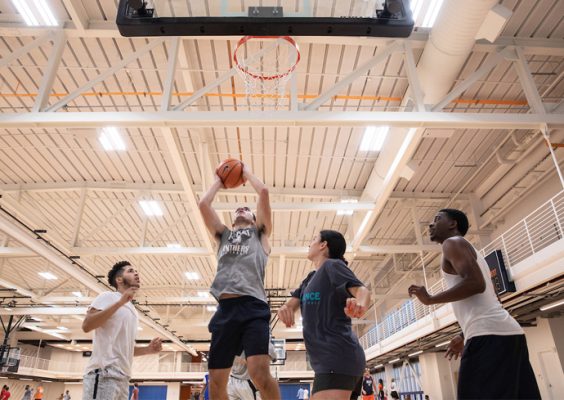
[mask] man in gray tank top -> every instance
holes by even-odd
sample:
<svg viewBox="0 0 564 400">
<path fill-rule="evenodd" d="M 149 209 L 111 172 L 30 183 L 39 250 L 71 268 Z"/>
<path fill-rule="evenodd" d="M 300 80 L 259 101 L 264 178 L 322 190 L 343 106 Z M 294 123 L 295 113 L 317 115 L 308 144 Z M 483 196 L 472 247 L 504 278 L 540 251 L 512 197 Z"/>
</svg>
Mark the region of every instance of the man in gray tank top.
<svg viewBox="0 0 564 400">
<path fill-rule="evenodd" d="M 442 209 L 437 213 L 433 222 L 429 227 L 430 239 L 442 245 L 441 269 L 448 289 L 431 296 L 424 286 L 411 285 L 408 290 L 409 295 L 415 295 L 424 305 L 452 303 L 454 314 L 462 329 L 462 334 L 454 338 L 450 343 L 445 356 L 450 359 L 462 355 L 460 367 L 457 394 L 457 399 L 541 399 L 536 379 L 529 360 L 528 349 L 523 330 L 515 319 L 503 308 L 496 295 L 486 261 L 464 237 L 469 227 L 468 219 L 462 211 L 454 209 Z"/>
<path fill-rule="evenodd" d="M 243 177 L 258 194 L 257 210 L 256 217 L 247 206 L 235 209 L 234 222 L 231 230 L 222 224 L 211 204 L 220 189 L 225 186 L 216 174 L 214 182 L 199 202 L 199 208 L 207 228 L 218 242 L 218 268 L 210 291 L 219 303 L 218 308 L 207 327 L 211 333 L 211 342 L 208 363 L 210 378 L 210 394 L 212 399 L 224 400 L 228 398 L 227 387 L 230 372 L 235 356 L 244 351 L 247 357 L 247 364 L 249 375 L 264 399 L 281 399 L 277 383 L 270 374 L 269 339 L 270 310 L 264 288 L 265 269 L 271 248 L 268 239 L 272 230 L 271 210 L 268 189 L 262 181 L 252 174 L 245 163 L 243 170 Z"/>
</svg>

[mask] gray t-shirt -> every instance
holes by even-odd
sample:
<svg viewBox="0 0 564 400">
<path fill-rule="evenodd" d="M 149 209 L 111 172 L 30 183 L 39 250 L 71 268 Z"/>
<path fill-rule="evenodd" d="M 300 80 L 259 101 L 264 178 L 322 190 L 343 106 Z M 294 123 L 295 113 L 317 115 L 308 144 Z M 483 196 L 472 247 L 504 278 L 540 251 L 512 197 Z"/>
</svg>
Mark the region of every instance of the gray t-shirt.
<svg viewBox="0 0 564 400">
<path fill-rule="evenodd" d="M 261 234 L 255 226 L 232 231 L 226 228 L 222 234 L 218 252 L 218 266 L 216 275 L 211 288 L 211 293 L 218 301 L 222 294 L 249 295 L 267 303 L 267 299 L 264 287 L 265 269 L 268 259 L 261 242 Z"/>
<path fill-rule="evenodd" d="M 317 271 L 311 272 L 297 289 L 290 295 L 300 300 L 300 306 L 303 319 L 303 332 L 304 340 L 313 370 L 318 374 L 323 373 L 334 373 L 360 377 L 363 373 L 366 361 L 364 351 L 360 345 L 357 336 L 353 333 L 351 320 L 344 312 L 347 298 L 352 297 L 347 289 L 351 287 L 365 286 L 356 277 L 343 261 L 335 259 L 327 259 Z"/>
</svg>

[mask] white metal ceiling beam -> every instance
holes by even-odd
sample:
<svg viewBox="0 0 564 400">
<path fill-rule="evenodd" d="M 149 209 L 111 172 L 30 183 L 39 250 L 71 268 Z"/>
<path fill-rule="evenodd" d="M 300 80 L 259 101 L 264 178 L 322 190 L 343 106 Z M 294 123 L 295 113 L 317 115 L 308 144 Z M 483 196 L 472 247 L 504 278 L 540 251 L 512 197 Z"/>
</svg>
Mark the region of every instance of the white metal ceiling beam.
<svg viewBox="0 0 564 400">
<path fill-rule="evenodd" d="M 26 54 L 33 49 L 41 45 L 45 42 L 50 39 L 54 37 L 54 32 L 48 31 L 43 33 L 42 35 L 31 42 L 30 43 L 15 50 L 9 54 L 4 56 L 0 60 L 0 68 L 6 67 L 12 62 L 22 56 Z"/>
<path fill-rule="evenodd" d="M 50 95 L 58 70 L 67 41 L 65 36 L 64 31 L 58 31 L 55 35 L 51 52 L 48 57 L 48 62 L 46 68 L 42 70 L 43 76 L 34 104 L 32 108 L 32 112 L 38 112 L 44 110 L 48 104 Z"/>
<path fill-rule="evenodd" d="M 0 279 L 0 286 L 5 287 L 3 288 L 15 289 L 16 292 L 21 295 L 26 296 L 35 301 L 36 300 L 38 299 L 38 295 L 33 292 L 30 290 L 21 287 L 9 281 L 3 280 L 5 279 Z"/>
<path fill-rule="evenodd" d="M 496 52 L 500 46 L 504 47 L 510 45 L 523 47 L 526 54 L 564 56 L 564 39 L 552 38 L 502 37 L 492 43 L 482 39 L 477 41 L 473 50 L 483 52 Z M 89 20 L 88 29 L 80 30 L 75 27 L 74 23 L 66 24 L 62 27 L 68 38 L 122 38 L 116 26 L 115 21 Z M 311 44 L 351 45 L 360 46 L 375 46 L 384 44 L 390 40 L 389 38 L 369 37 L 302 36 L 293 37 L 300 45 Z M 46 28 L 28 26 L 22 23 L 2 22 L 0 26 L 0 36 L 12 37 L 31 36 L 36 37 L 45 33 Z M 418 32 L 413 32 L 408 39 L 413 49 L 423 49 L 430 36 L 430 29 L 418 28 Z M 206 41 L 238 41 L 241 36 L 190 36 L 183 39 Z"/>
<path fill-rule="evenodd" d="M 350 126 L 363 127 L 375 125 L 387 125 L 393 127 L 484 129 L 539 129 L 546 124 L 555 127 L 564 127 L 564 115 L 558 114 L 472 113 L 418 112 L 370 112 L 348 111 L 339 112 L 321 111 L 310 112 L 304 111 L 252 112 L 248 111 L 192 112 L 168 111 L 170 112 L 56 112 L 0 114 L 0 125 L 4 128 L 48 128 L 77 127 L 104 127 L 110 125 L 120 127 L 160 127 L 164 128 L 179 127 L 206 127 L 275 126 L 302 127 L 335 126 L 339 127 Z"/>
<path fill-rule="evenodd" d="M 124 192 L 167 193 L 172 193 L 176 194 L 181 193 L 183 189 L 181 184 L 139 183 L 113 182 L 99 182 L 89 181 L 84 183 L 69 182 L 30 183 L 18 184 L 0 184 L 0 193 L 10 193 L 26 191 L 29 192 L 53 192 L 78 191 L 83 189 L 95 191 Z M 315 189 L 293 188 L 270 188 L 269 193 L 273 196 L 284 196 L 300 198 L 318 198 L 337 197 L 358 198 L 362 191 L 357 189 Z M 256 191 L 250 187 L 242 186 L 238 188 L 231 189 L 227 192 L 220 191 L 219 195 L 227 194 L 232 195 L 256 196 Z M 438 193 L 434 194 L 430 193 L 417 193 L 412 196 L 417 196 L 430 197 L 434 195 L 444 198 L 446 194 Z M 202 185 L 193 185 L 194 190 L 199 194 L 203 193 L 203 189 Z M 398 196 L 402 196 L 402 192 L 398 192 Z"/>
<path fill-rule="evenodd" d="M 4 308 L 0 308 L 0 315 L 85 315 L 88 307 L 17 307 L 9 310 Z"/>
<path fill-rule="evenodd" d="M 178 248 L 160 247 L 76 247 L 71 249 L 72 255 L 85 256 L 101 256 L 124 255 L 175 255 L 198 256 L 206 257 L 215 255 L 215 250 L 209 251 L 205 248 L 199 247 L 182 247 Z M 358 256 L 368 256 L 376 254 L 405 253 L 418 253 L 422 251 L 430 252 L 433 251 L 441 251 L 439 246 L 431 244 L 423 244 L 421 245 L 393 245 L 371 246 L 360 246 L 355 250 L 349 248 L 347 253 L 354 253 Z M 282 247 L 272 247 L 271 256 L 275 257 L 284 256 L 303 256 L 307 255 L 308 247 Z"/>
<path fill-rule="evenodd" d="M 7 220 L 5 216 L 0 216 L 0 231 L 4 232 L 18 242 L 24 245 L 44 258 L 54 266 L 79 281 L 86 287 L 92 290 L 96 293 L 100 293 L 108 289 L 99 283 L 95 278 L 73 265 L 67 260 L 61 257 L 58 253 L 42 244 L 42 242 L 35 239 L 12 221 Z M 195 351 L 189 346 L 183 343 L 179 338 L 150 318 L 144 315 L 140 315 L 140 320 L 152 328 L 160 334 L 176 343 L 190 353 L 196 355 Z"/>
<path fill-rule="evenodd" d="M 83 5 L 83 0 L 62 0 L 65 7 L 70 16 L 73 23 L 75 27 L 78 32 L 84 32 L 89 26 L 89 20 L 88 15 Z"/>
<path fill-rule="evenodd" d="M 359 67 L 340 80 L 327 90 L 309 103 L 303 106 L 302 110 L 310 111 L 317 110 L 322 105 L 331 99 L 335 95 L 352 84 L 355 80 L 364 75 L 371 69 L 380 63 L 388 59 L 391 54 L 402 49 L 402 43 L 396 40 L 386 46 L 382 51 Z"/>
<path fill-rule="evenodd" d="M 504 58 L 500 52 L 497 52 L 489 54 L 483 64 L 463 81 L 461 82 L 448 93 L 443 99 L 433 106 L 432 111 L 439 111 L 458 98 L 475 83 L 499 64 Z"/>
<path fill-rule="evenodd" d="M 424 103 L 424 99 L 425 95 L 421 86 L 421 84 L 417 74 L 417 67 L 412 49 L 409 41 L 405 41 L 403 44 L 404 57 L 409 84 L 409 89 L 417 111 L 422 112 L 426 111 L 426 107 Z"/>
<path fill-rule="evenodd" d="M 177 133 L 170 128 L 166 127 L 161 129 L 163 135 L 173 164 L 178 175 L 183 188 L 183 192 L 190 208 L 193 212 L 192 216 L 192 220 L 205 247 L 210 254 L 215 254 L 215 246 L 211 239 L 203 219 L 199 211 L 198 202 L 195 191 L 192 186 L 192 182 L 188 172 L 189 170 L 185 156 L 182 150 L 182 145 Z"/>
<path fill-rule="evenodd" d="M 83 92 L 92 88 L 97 84 L 104 81 L 104 80 L 143 55 L 149 52 L 156 47 L 162 44 L 165 40 L 162 38 L 152 40 L 149 44 L 130 54 L 121 61 L 97 76 L 97 77 L 91 80 L 62 99 L 53 105 L 47 108 L 46 111 L 53 112 L 58 110 L 66 105 L 77 97 Z"/>
<path fill-rule="evenodd" d="M 169 297 L 157 296 L 159 297 L 148 296 L 150 297 L 137 297 L 135 302 L 143 306 L 146 304 L 154 304 L 154 303 L 175 305 L 174 304 L 185 306 L 183 305 L 208 305 L 217 304 L 217 301 L 212 297 L 205 298 L 197 296 Z M 63 304 L 67 303 L 74 304 L 89 304 L 95 299 L 91 297 L 84 297 L 80 298 L 71 296 L 44 296 L 38 300 L 45 304 Z M 204 289 L 199 289 L 203 291 L 208 291 L 207 287 Z"/>
<path fill-rule="evenodd" d="M 179 37 L 175 37 L 169 40 L 170 43 L 168 56 L 169 58 L 167 68 L 166 76 L 163 93 L 161 101 L 161 111 L 169 111 L 174 85 L 176 68 L 178 59 L 179 52 L 179 48 L 181 44 L 181 40 Z"/>
<path fill-rule="evenodd" d="M 0 257 L 34 257 L 38 256 L 36 253 L 25 247 L 0 247 Z"/>
<path fill-rule="evenodd" d="M 76 213 L 75 220 L 72 237 L 70 243 L 71 247 L 74 247 L 78 245 L 79 234 L 85 206 L 87 197 L 87 189 L 83 188 L 82 187 L 80 196 L 79 207 Z"/>
</svg>

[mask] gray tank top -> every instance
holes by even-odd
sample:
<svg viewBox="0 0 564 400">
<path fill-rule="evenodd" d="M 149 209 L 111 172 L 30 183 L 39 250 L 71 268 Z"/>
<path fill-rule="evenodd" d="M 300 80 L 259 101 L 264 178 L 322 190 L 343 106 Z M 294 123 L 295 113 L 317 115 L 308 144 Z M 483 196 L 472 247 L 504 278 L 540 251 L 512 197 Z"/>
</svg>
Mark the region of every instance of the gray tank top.
<svg viewBox="0 0 564 400">
<path fill-rule="evenodd" d="M 266 293 L 264 289 L 265 269 L 268 259 L 261 242 L 259 232 L 256 227 L 238 229 L 234 231 L 227 229 L 222 233 L 220 245 L 218 251 L 218 266 L 216 275 L 211 288 L 211 294 L 219 301 L 221 294 L 235 294 L 252 296 L 267 303 Z"/>
</svg>

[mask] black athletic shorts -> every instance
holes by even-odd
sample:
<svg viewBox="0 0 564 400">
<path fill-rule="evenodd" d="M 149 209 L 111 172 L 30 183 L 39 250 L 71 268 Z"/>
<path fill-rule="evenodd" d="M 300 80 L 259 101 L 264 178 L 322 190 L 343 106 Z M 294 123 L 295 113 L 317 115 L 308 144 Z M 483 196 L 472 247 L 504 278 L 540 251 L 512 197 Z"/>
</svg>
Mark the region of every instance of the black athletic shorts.
<svg viewBox="0 0 564 400">
<path fill-rule="evenodd" d="M 317 374 L 316 372 L 314 379 L 312 391 L 312 395 L 320 391 L 329 390 L 346 390 L 353 391 L 357 384 L 360 377 L 341 374 L 331 373 L 327 373 Z"/>
<path fill-rule="evenodd" d="M 500 336 L 496 335 L 487 335 L 470 338 L 466 343 L 462 355 L 459 373 L 458 394 L 458 399 L 541 399 L 536 379 L 529 360 L 528 351 L 525 335 Z"/>
<path fill-rule="evenodd" d="M 220 369 L 229 368 L 233 365 L 234 357 L 240 354 L 243 349 L 247 357 L 258 355 L 268 355 L 269 337 L 270 309 L 267 303 L 251 296 L 243 296 L 219 301 L 218 309 L 210 321 L 208 328 L 212 335 L 208 363 L 208 369 Z"/>
</svg>

